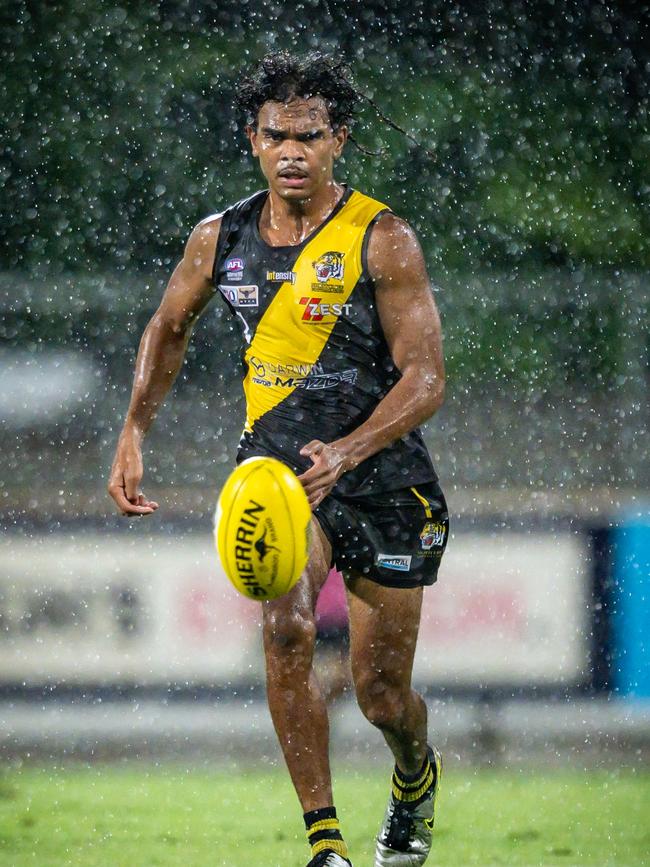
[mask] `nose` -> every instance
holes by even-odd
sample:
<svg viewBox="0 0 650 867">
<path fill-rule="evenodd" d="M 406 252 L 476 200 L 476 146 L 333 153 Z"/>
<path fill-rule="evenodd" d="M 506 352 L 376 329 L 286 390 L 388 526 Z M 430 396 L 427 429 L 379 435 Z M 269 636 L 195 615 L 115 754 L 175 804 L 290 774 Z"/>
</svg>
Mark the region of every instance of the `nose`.
<svg viewBox="0 0 650 867">
<path fill-rule="evenodd" d="M 305 158 L 302 146 L 300 142 L 288 138 L 284 140 L 280 158 L 281 161 L 286 162 L 299 162 L 304 161 Z"/>
</svg>

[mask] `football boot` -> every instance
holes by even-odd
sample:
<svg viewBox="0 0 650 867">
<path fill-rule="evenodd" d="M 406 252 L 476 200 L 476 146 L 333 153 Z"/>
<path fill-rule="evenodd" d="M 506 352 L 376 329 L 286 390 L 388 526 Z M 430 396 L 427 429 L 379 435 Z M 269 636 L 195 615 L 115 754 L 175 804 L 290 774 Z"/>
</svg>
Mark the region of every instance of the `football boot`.
<svg viewBox="0 0 650 867">
<path fill-rule="evenodd" d="M 323 850 L 316 855 L 308 864 L 307 867 L 352 867 L 351 862 L 346 858 L 330 850 Z"/>
<path fill-rule="evenodd" d="M 442 773 L 442 761 L 440 753 L 436 748 L 429 747 L 428 752 L 432 772 L 431 780 L 426 780 L 426 789 L 420 793 L 414 792 L 415 798 L 411 800 L 398 800 L 392 791 L 376 844 L 374 867 L 419 867 L 424 864 L 431 850 L 435 805 Z M 394 776 L 392 786 L 396 789 L 396 780 Z"/>
</svg>

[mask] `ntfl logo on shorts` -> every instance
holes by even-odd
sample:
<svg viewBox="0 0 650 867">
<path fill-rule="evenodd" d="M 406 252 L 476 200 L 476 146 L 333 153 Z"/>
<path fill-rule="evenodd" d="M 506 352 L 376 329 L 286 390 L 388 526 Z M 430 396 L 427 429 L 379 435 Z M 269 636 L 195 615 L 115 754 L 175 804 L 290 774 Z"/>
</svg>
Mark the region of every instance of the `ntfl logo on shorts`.
<svg viewBox="0 0 650 867">
<path fill-rule="evenodd" d="M 343 281 L 344 273 L 344 256 L 341 252 L 331 251 L 324 254 L 313 263 L 317 279 L 321 283 L 325 283 L 330 280 Z"/>
</svg>

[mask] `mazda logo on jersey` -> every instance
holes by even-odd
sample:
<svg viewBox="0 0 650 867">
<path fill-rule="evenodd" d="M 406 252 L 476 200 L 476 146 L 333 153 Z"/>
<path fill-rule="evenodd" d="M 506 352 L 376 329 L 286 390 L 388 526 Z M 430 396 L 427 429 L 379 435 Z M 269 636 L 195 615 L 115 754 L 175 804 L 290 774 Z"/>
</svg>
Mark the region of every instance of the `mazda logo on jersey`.
<svg viewBox="0 0 650 867">
<path fill-rule="evenodd" d="M 305 308 L 301 319 L 305 322 L 315 323 L 322 322 L 332 322 L 334 318 L 343 315 L 350 315 L 352 305 L 348 303 L 338 303 L 322 302 L 321 297 L 303 297 L 299 300 L 299 304 Z"/>
</svg>

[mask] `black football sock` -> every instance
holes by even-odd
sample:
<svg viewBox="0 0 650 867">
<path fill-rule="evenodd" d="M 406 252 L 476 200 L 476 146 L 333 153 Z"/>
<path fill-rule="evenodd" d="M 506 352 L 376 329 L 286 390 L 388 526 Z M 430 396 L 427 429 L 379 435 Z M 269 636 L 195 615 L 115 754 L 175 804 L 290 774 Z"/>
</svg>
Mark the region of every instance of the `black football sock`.
<svg viewBox="0 0 650 867">
<path fill-rule="evenodd" d="M 304 813 L 304 818 L 308 841 L 312 851 L 312 858 L 322 851 L 331 850 L 345 858 L 349 857 L 346 844 L 342 837 L 340 826 L 336 813 L 335 807 L 331 806 Z"/>
<path fill-rule="evenodd" d="M 394 799 L 407 806 L 414 806 L 426 795 L 434 781 L 436 772 L 430 761 L 428 753 L 421 768 L 415 775 L 406 775 L 395 764 L 392 780 L 392 786 Z"/>
</svg>

